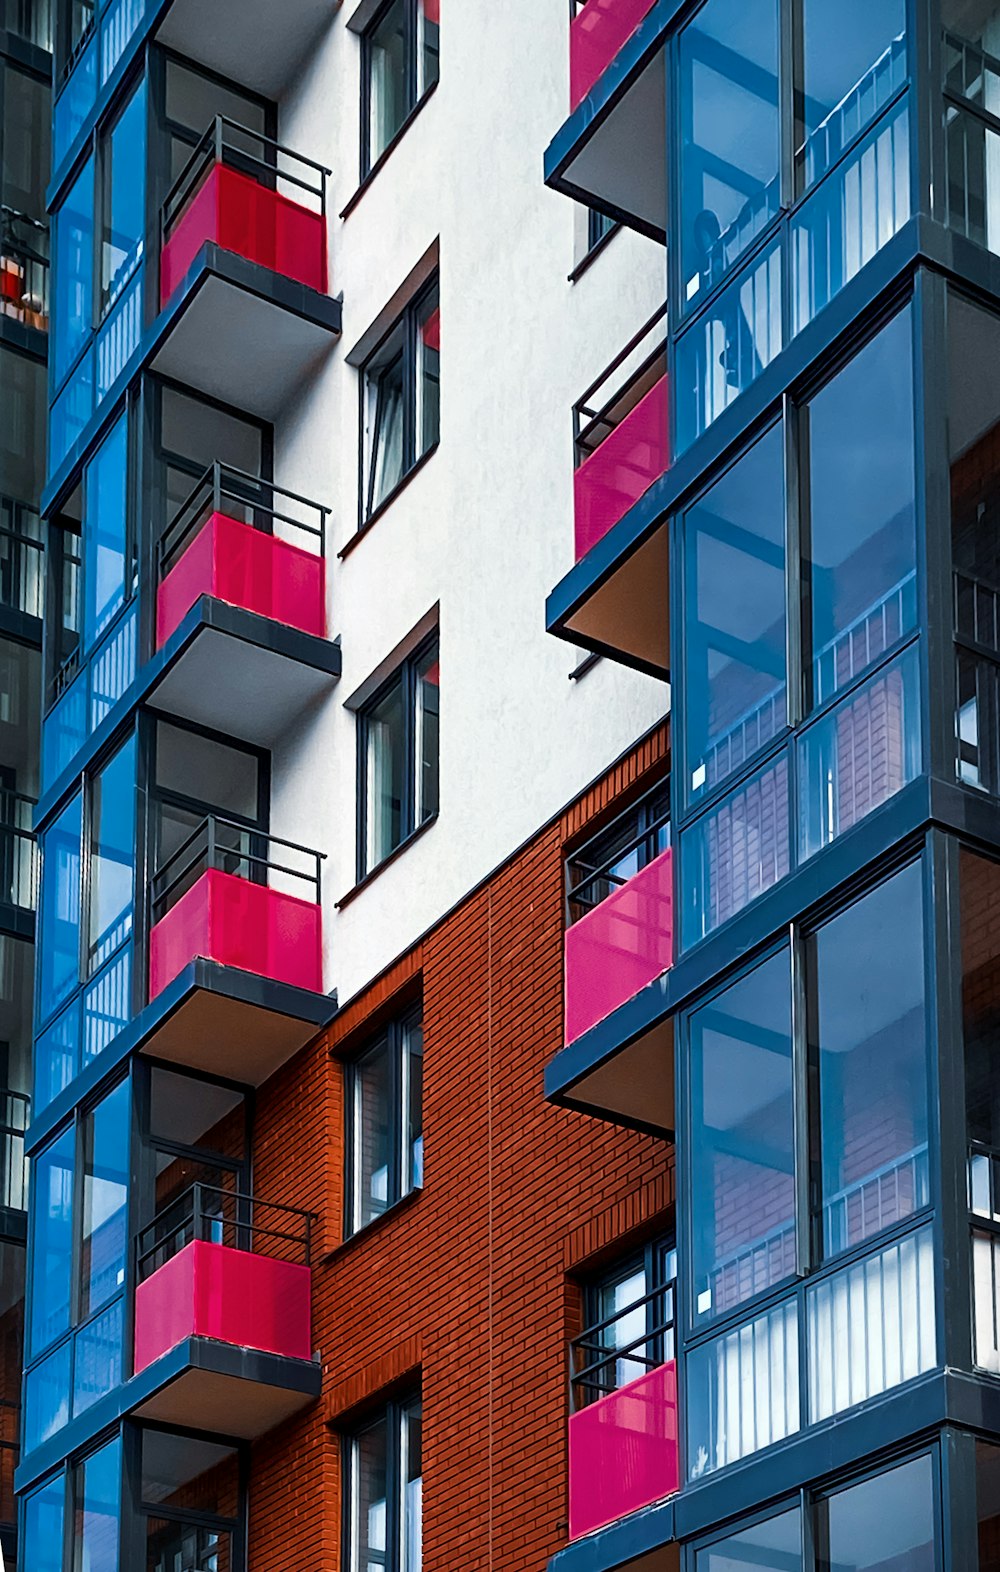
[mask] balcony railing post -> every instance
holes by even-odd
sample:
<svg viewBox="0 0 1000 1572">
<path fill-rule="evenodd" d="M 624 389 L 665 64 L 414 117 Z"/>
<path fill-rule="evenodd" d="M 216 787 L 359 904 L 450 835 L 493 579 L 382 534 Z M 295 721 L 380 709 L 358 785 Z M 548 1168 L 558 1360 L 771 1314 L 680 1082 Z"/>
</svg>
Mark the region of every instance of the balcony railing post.
<svg viewBox="0 0 1000 1572">
<path fill-rule="evenodd" d="M 197 1241 L 203 1239 L 203 1230 L 204 1208 L 201 1182 L 195 1182 L 193 1189 L 193 1239 Z"/>
<path fill-rule="evenodd" d="M 209 815 L 207 821 L 206 867 L 213 870 L 216 865 L 216 821 L 214 815 Z"/>
</svg>

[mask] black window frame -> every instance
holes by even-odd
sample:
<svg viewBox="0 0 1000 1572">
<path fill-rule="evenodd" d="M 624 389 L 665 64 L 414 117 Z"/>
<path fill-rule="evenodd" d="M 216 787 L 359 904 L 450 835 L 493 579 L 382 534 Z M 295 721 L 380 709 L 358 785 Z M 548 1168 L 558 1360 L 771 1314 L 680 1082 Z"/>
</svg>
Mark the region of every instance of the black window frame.
<svg viewBox="0 0 1000 1572">
<path fill-rule="evenodd" d="M 432 650 L 437 649 L 440 662 L 439 630 L 435 628 L 400 663 L 357 712 L 357 803 L 356 876 L 358 885 L 389 862 L 423 829 L 435 820 L 439 811 L 439 804 L 418 823 L 416 815 L 417 793 L 416 723 L 418 668 Z M 397 685 L 401 686 L 403 721 L 403 796 L 400 808 L 400 835 L 398 841 L 380 859 L 369 866 L 367 857 L 369 818 L 367 767 L 370 716 Z"/>
<path fill-rule="evenodd" d="M 440 417 L 436 436 L 420 451 L 417 424 L 419 401 L 418 383 L 421 373 L 419 339 L 422 314 L 430 307 L 427 317 L 440 310 L 439 275 L 436 271 L 413 296 L 388 326 L 359 367 L 359 467 L 358 534 L 367 529 L 392 502 L 418 468 L 436 451 L 440 442 Z M 387 371 L 402 361 L 402 461 L 399 479 L 376 501 L 374 497 L 376 436 L 381 427 L 382 412 L 378 403 L 369 439 L 368 409 L 370 384 L 385 378 Z M 391 340 L 398 336 L 401 340 L 400 347 L 384 365 L 377 365 Z M 440 399 L 440 366 L 438 376 L 438 395 Z"/>
<path fill-rule="evenodd" d="M 669 769 L 653 785 L 596 830 L 567 847 L 564 852 L 565 924 L 567 929 L 595 909 L 617 889 L 640 872 L 662 853 L 661 840 L 671 841 L 671 780 Z M 618 865 L 635 852 L 637 867 L 634 874 L 623 876 L 617 873 Z"/>
<path fill-rule="evenodd" d="M 438 71 L 420 92 L 420 11 L 424 0 L 403 0 L 406 85 L 406 109 L 399 126 L 381 151 L 373 159 L 371 155 L 372 60 L 372 45 L 374 36 L 397 0 L 384 0 L 361 35 L 360 152 L 360 180 L 362 184 L 378 169 L 405 133 L 412 119 L 437 85 L 440 73 L 439 52 L 434 50 Z M 425 21 L 424 26 L 440 26 Z"/>
<path fill-rule="evenodd" d="M 345 1241 L 373 1226 L 405 1200 L 423 1188 L 423 1172 L 419 1183 L 412 1179 L 410 1143 L 408 1135 L 413 1058 L 423 1058 L 423 1011 L 422 1000 L 392 1019 L 380 1032 L 369 1038 L 344 1065 L 344 1132 L 345 1152 L 343 1232 Z M 381 1212 L 360 1221 L 362 1197 L 360 1183 L 359 1117 L 360 1071 L 368 1059 L 384 1049 L 388 1059 L 388 1101 L 392 1125 L 389 1145 L 386 1202 Z M 416 1029 L 421 1033 L 419 1053 L 415 1052 L 412 1037 Z M 421 1090 L 420 1140 L 423 1140 L 423 1099 Z"/>
<path fill-rule="evenodd" d="M 386 1428 L 386 1549 L 382 1563 L 383 1572 L 406 1572 L 410 1565 L 404 1538 L 405 1507 L 404 1498 L 406 1481 L 403 1477 L 403 1436 L 408 1417 L 416 1409 L 422 1425 L 422 1383 L 419 1379 L 406 1385 L 374 1406 L 368 1406 L 357 1422 L 341 1430 L 341 1449 L 343 1497 L 342 1512 L 342 1566 L 345 1572 L 362 1572 L 376 1562 L 376 1554 L 370 1552 L 362 1563 L 355 1500 L 357 1484 L 357 1445 L 363 1435 L 383 1422 Z M 424 1475 L 421 1458 L 421 1481 Z"/>
<path fill-rule="evenodd" d="M 633 1363 L 635 1368 L 628 1381 L 637 1379 L 651 1369 L 678 1358 L 680 1345 L 678 1288 L 679 1266 L 675 1233 L 670 1230 L 658 1233 L 644 1245 L 628 1251 L 586 1277 L 582 1285 L 581 1299 L 585 1326 L 580 1338 L 586 1338 L 589 1331 L 603 1330 L 609 1318 L 601 1300 L 603 1295 L 639 1272 L 643 1274 L 645 1285 L 643 1296 L 617 1313 L 616 1320 L 644 1303 L 646 1343 L 629 1355 L 627 1351 L 610 1360 L 603 1370 L 591 1375 L 575 1373 L 571 1382 L 571 1400 L 579 1406 L 587 1406 L 626 1384 L 618 1381 L 618 1363 Z M 615 1354 L 614 1345 L 608 1344 L 608 1356 Z"/>
</svg>

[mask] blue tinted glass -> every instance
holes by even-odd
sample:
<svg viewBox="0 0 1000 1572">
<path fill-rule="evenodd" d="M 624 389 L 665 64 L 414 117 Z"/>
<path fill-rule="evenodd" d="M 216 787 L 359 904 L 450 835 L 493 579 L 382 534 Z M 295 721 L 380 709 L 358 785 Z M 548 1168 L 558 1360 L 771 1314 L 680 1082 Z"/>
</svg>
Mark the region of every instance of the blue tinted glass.
<svg viewBox="0 0 1000 1572">
<path fill-rule="evenodd" d="M 71 1126 L 33 1161 L 30 1205 L 32 1222 L 29 1353 L 35 1355 L 67 1329 L 70 1323 L 70 1285 L 72 1250 L 72 1210 L 75 1157 L 75 1131 Z"/>
<path fill-rule="evenodd" d="M 816 1542 L 816 1572 L 895 1572 L 896 1567 L 911 1572 L 936 1572 L 941 1565 L 935 1534 L 936 1467 L 929 1454 L 862 1482 L 817 1504 Z M 976 1565 L 985 1568 L 990 1563 L 976 1559 Z"/>
<path fill-rule="evenodd" d="M 775 243 L 740 277 L 733 280 L 680 338 L 677 348 L 677 372 L 674 382 L 678 452 L 684 452 L 742 392 L 749 388 L 783 347 L 781 248 Z"/>
<path fill-rule="evenodd" d="M 739 768 L 786 727 L 785 532 L 783 430 L 779 424 L 745 454 L 684 517 L 685 607 L 683 634 L 685 681 L 681 684 L 686 748 L 685 786 L 692 799 Z"/>
<path fill-rule="evenodd" d="M 84 1124 L 84 1166 L 82 1202 L 79 1317 L 84 1320 L 123 1289 L 125 1280 L 130 1110 L 130 1083 L 125 1079 L 87 1117 Z"/>
<path fill-rule="evenodd" d="M 36 1572 L 62 1572 L 65 1504 L 65 1477 L 61 1474 L 26 1499 L 24 1507 L 23 1534 L 19 1558 L 24 1566 Z"/>
<path fill-rule="evenodd" d="M 90 157 L 55 217 L 55 298 L 52 327 L 54 377 L 57 386 L 62 382 L 90 333 L 93 320 L 94 257 L 94 160 Z"/>
<path fill-rule="evenodd" d="M 121 1440 L 117 1438 L 90 1457 L 74 1471 L 74 1572 L 117 1572 L 121 1497 Z"/>
<path fill-rule="evenodd" d="M 75 65 L 67 81 L 55 101 L 53 139 L 53 167 L 57 168 L 71 147 L 94 103 L 97 91 L 97 74 L 98 40 L 95 34 Z"/>
<path fill-rule="evenodd" d="M 79 953 L 82 810 L 81 798 L 77 796 L 44 835 L 42 843 L 42 880 L 40 914 L 41 925 L 39 979 L 41 1020 L 47 1019 L 76 986 L 79 979 Z"/>
<path fill-rule="evenodd" d="M 105 157 L 105 224 L 102 242 L 102 299 L 106 304 L 115 300 L 141 257 L 145 227 L 146 155 L 146 95 L 144 78 L 112 131 Z"/>
<path fill-rule="evenodd" d="M 70 1083 L 78 1068 L 80 1025 L 79 999 L 77 1000 L 36 1040 L 34 1058 L 34 1104 L 33 1111 L 36 1115 L 44 1108 Z"/>
<path fill-rule="evenodd" d="M 127 510 L 127 415 L 123 413 L 86 470 L 83 535 L 85 604 L 84 611 L 84 648 L 88 650 L 124 603 L 125 598 Z"/>
<path fill-rule="evenodd" d="M 718 805 L 710 809 L 681 835 L 682 942 L 686 947 L 703 938 L 781 880 L 790 872 L 789 773 L 787 756 L 783 751 L 778 758 L 730 793 Z"/>
<path fill-rule="evenodd" d="M 92 791 L 89 858 L 90 874 L 88 953 L 91 967 L 97 967 L 129 937 L 132 925 L 133 875 L 135 850 L 136 744 L 134 734 L 94 781 Z"/>
<path fill-rule="evenodd" d="M 122 1378 L 123 1305 L 121 1299 L 77 1332 L 75 1340 L 73 1386 L 73 1414 L 78 1415 L 120 1384 Z"/>
<path fill-rule="evenodd" d="M 797 144 L 801 183 L 806 186 L 822 176 L 851 141 L 875 118 L 906 79 L 905 0 L 838 0 L 834 7 L 826 0 L 802 0 L 801 26 L 803 74 L 801 93 L 797 97 L 800 119 Z"/>
<path fill-rule="evenodd" d="M 808 409 L 809 526 L 806 553 L 809 564 L 813 703 L 823 703 L 915 627 L 917 618 L 915 472 L 911 312 L 907 307 L 810 402 Z"/>
<path fill-rule="evenodd" d="M 790 960 L 784 950 L 694 1013 L 690 1023 L 691 1105 L 692 1112 L 690 1193 L 692 1198 L 694 1308 L 697 1319 L 724 1313 L 795 1273 L 796 1261 L 793 1088 Z"/>
<path fill-rule="evenodd" d="M 697 1552 L 696 1572 L 800 1572 L 805 1564 L 803 1558 L 801 1513 L 797 1507 L 778 1516 L 731 1534 L 725 1539 Z"/>
<path fill-rule="evenodd" d="M 28 1452 L 48 1439 L 68 1423 L 70 1415 L 70 1372 L 71 1344 L 67 1339 L 51 1354 L 26 1375 L 24 1385 L 25 1418 L 24 1423 L 24 1445 Z"/>
<path fill-rule="evenodd" d="M 708 0 L 682 33 L 680 51 L 682 139 L 681 218 L 681 255 L 685 304 L 696 299 L 732 266 L 778 211 L 780 203 L 779 0 Z"/>
</svg>

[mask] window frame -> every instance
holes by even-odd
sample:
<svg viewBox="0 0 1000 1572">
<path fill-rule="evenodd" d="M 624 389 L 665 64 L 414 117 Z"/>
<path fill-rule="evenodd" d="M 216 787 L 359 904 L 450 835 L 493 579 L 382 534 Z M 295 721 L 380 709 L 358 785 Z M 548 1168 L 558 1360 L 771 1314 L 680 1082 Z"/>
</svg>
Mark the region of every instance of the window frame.
<svg viewBox="0 0 1000 1572">
<path fill-rule="evenodd" d="M 408 1417 L 415 1409 L 419 1409 L 422 1424 L 422 1383 L 418 1380 L 373 1406 L 368 1406 L 358 1422 L 343 1428 L 340 1436 L 343 1497 L 342 1516 L 342 1565 L 346 1572 L 364 1572 L 358 1518 L 358 1444 L 363 1436 L 381 1422 L 386 1426 L 386 1548 L 383 1572 L 412 1572 L 405 1537 L 405 1480 L 402 1473 L 405 1456 L 404 1432 Z M 421 1457 L 421 1482 L 423 1478 L 423 1461 Z"/>
<path fill-rule="evenodd" d="M 644 1245 L 619 1256 L 586 1276 L 581 1285 L 581 1303 L 584 1325 L 581 1335 L 600 1325 L 608 1318 L 600 1301 L 601 1296 L 629 1277 L 642 1272 L 644 1280 L 644 1313 L 647 1357 L 655 1368 L 679 1357 L 679 1272 L 676 1235 L 672 1229 L 658 1233 Z M 630 1382 L 650 1373 L 649 1369 L 637 1369 L 627 1382 L 618 1385 L 617 1362 L 610 1364 L 604 1394 L 598 1391 L 584 1392 L 580 1406 L 588 1406 L 610 1392 L 619 1391 Z M 672 1324 L 673 1352 L 668 1356 L 666 1330 L 657 1330 L 666 1319 L 668 1296 L 672 1299 Z M 621 1361 L 638 1363 L 636 1350 L 619 1356 Z M 599 1375 L 592 1378 L 595 1388 L 602 1383 Z M 625 1316 L 631 1307 L 626 1306 L 617 1314 Z M 673 1276 L 667 1269 L 673 1255 Z M 608 1355 L 615 1353 L 615 1346 L 608 1344 Z"/>
<path fill-rule="evenodd" d="M 390 1020 L 383 1029 L 365 1042 L 344 1064 L 345 1149 L 343 1235 L 345 1242 L 378 1223 L 409 1197 L 419 1193 L 424 1187 L 422 1170 L 420 1183 L 412 1181 L 412 1157 L 409 1133 L 410 1095 L 412 1084 L 412 1060 L 423 1057 L 423 1009 L 422 1001 Z M 383 1048 L 387 1052 L 388 1074 L 388 1105 L 390 1121 L 386 1203 L 381 1211 L 361 1221 L 362 1201 L 360 1158 L 361 1106 L 362 1085 L 360 1071 L 368 1059 Z M 414 1052 L 411 1039 L 415 1029 L 422 1033 L 419 1055 Z M 421 1093 L 421 1144 L 423 1139 L 423 1098 Z"/>
<path fill-rule="evenodd" d="M 419 337 L 421 312 L 433 301 L 432 311 L 440 311 L 439 275 L 436 269 L 387 327 L 358 367 L 359 403 L 359 475 L 357 536 L 366 531 L 392 502 L 416 472 L 438 448 L 440 441 L 440 419 L 434 440 L 420 452 L 417 415 L 420 404 L 419 381 L 421 374 Z M 376 466 L 376 436 L 380 426 L 380 403 L 376 403 L 374 416 L 369 420 L 370 397 L 374 385 L 401 356 L 402 363 L 402 459 L 399 479 L 375 502 L 374 497 Z M 401 333 L 402 346 L 385 365 L 373 366 L 394 336 Z"/>
<path fill-rule="evenodd" d="M 360 884 L 381 869 L 438 816 L 439 803 L 431 813 L 417 823 L 417 737 L 418 667 L 433 649 L 437 649 L 440 663 L 440 632 L 436 627 L 402 660 L 357 711 L 357 813 L 356 836 L 356 885 Z M 370 814 L 367 768 L 371 715 L 398 684 L 401 689 L 403 724 L 403 794 L 400 810 L 400 838 L 378 861 L 368 864 L 368 837 Z"/>
<path fill-rule="evenodd" d="M 405 134 L 412 120 L 435 88 L 440 78 L 439 52 L 437 53 L 438 69 L 433 79 L 419 91 L 421 38 L 420 13 L 424 0 L 402 0 L 404 11 L 405 85 L 406 109 L 399 126 L 378 154 L 372 159 L 371 152 L 372 69 L 372 49 L 374 36 L 397 0 L 383 0 L 360 35 L 361 57 L 360 127 L 359 140 L 359 179 L 362 186 L 372 177 Z M 424 26 L 441 24 L 429 24 L 425 19 Z"/>
</svg>

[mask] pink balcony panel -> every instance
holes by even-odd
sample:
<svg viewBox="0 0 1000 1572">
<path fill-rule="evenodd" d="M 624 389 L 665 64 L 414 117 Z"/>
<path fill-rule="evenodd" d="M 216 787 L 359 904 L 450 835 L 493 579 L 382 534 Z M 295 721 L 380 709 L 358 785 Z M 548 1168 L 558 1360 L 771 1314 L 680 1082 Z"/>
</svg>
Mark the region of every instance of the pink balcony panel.
<svg viewBox="0 0 1000 1572">
<path fill-rule="evenodd" d="M 668 848 L 565 932 L 565 986 L 566 1042 L 572 1042 L 672 966 L 674 946 L 672 848 Z"/>
<path fill-rule="evenodd" d="M 673 1360 L 573 1414 L 569 1422 L 569 1535 L 573 1540 L 676 1493 L 679 1487 L 677 1393 L 676 1366 Z"/>
<path fill-rule="evenodd" d="M 588 0 L 572 21 L 570 37 L 570 71 L 571 109 L 575 110 L 652 8 L 656 0 Z"/>
<path fill-rule="evenodd" d="M 669 467 L 668 426 L 668 387 L 665 375 L 644 396 L 602 443 L 575 471 L 574 486 L 576 561 L 580 560 L 613 526 Z"/>
<path fill-rule="evenodd" d="M 227 165 L 215 163 L 175 224 L 161 254 L 161 305 L 165 305 L 187 273 L 196 256 L 207 241 L 325 294 L 327 287 L 327 252 L 324 217 Z"/>
<path fill-rule="evenodd" d="M 310 1268 L 196 1239 L 137 1287 L 135 1310 L 135 1370 L 136 1374 L 188 1337 L 202 1337 L 300 1360 L 311 1358 Z"/>
<path fill-rule="evenodd" d="M 206 594 L 320 638 L 325 635 L 325 570 L 323 558 L 218 512 L 211 516 L 160 584 L 157 595 L 157 648 L 163 645 L 201 595 Z"/>
<path fill-rule="evenodd" d="M 322 992 L 321 908 L 316 904 L 211 867 L 171 907 L 151 931 L 149 997 L 154 998 L 197 956 L 286 984 Z"/>
</svg>

